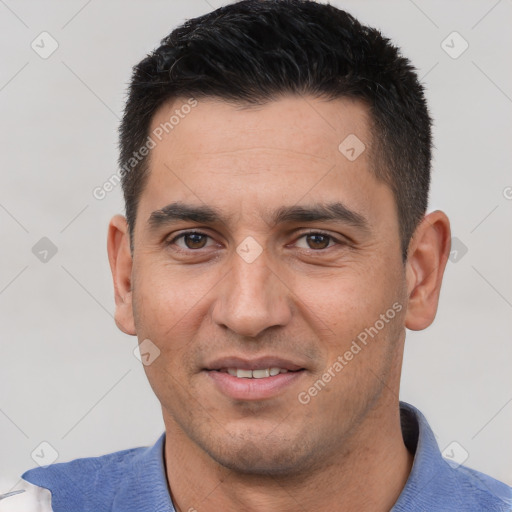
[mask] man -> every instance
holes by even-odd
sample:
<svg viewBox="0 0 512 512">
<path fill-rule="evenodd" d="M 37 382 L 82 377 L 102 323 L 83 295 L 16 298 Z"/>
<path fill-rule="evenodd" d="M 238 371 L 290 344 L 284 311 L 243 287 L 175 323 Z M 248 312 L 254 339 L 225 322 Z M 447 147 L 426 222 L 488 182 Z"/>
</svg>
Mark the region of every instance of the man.
<svg viewBox="0 0 512 512">
<path fill-rule="evenodd" d="M 138 448 L 27 471 L 22 477 L 31 484 L 51 491 L 53 511 L 331 511 L 510 511 L 512 494 L 510 487 L 476 471 L 444 461 L 423 414 L 398 399 L 405 329 L 424 330 L 434 319 L 450 244 L 450 223 L 442 211 L 426 214 L 430 179 L 431 123 L 422 88 L 409 61 L 382 35 L 334 7 L 301 0 L 245 0 L 187 22 L 162 41 L 162 46 L 135 67 L 121 129 L 120 160 L 127 217 L 115 216 L 109 225 L 108 252 L 114 281 L 117 325 L 124 332 L 138 337 L 149 381 L 162 406 L 165 432 L 152 448 Z"/>
</svg>

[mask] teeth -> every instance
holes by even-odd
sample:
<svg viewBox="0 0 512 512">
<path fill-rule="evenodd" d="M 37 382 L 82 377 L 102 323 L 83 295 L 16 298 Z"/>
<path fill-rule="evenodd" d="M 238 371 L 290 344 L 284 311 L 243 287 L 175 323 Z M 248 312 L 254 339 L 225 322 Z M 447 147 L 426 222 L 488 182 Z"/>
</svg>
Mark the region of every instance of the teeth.
<svg viewBox="0 0 512 512">
<path fill-rule="evenodd" d="M 287 369 L 283 369 L 276 367 L 272 367 L 270 368 L 261 369 L 253 370 L 249 370 L 232 368 L 228 368 L 227 371 L 231 376 L 235 376 L 239 378 L 257 378 L 255 379 L 263 378 L 271 376 L 275 376 L 281 373 L 286 373 L 289 371 Z"/>
<path fill-rule="evenodd" d="M 270 371 L 267 367 L 267 369 L 263 369 L 253 370 L 252 373 L 252 377 L 255 378 L 260 378 L 269 377 L 270 375 Z"/>
</svg>

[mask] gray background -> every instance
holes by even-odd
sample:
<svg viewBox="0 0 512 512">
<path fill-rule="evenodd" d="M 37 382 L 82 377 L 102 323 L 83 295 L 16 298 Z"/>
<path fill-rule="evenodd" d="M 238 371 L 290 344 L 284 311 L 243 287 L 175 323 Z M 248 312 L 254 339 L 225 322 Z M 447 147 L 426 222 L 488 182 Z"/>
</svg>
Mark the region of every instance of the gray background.
<svg viewBox="0 0 512 512">
<path fill-rule="evenodd" d="M 0 349 L 0 475 L 15 478 L 36 463 L 31 456 L 50 444 L 62 461 L 153 443 L 164 428 L 159 404 L 147 382 L 140 362 L 133 356 L 136 340 L 119 332 L 113 322 L 114 300 L 106 249 L 107 221 L 123 209 L 120 186 L 98 201 L 91 193 L 116 171 L 116 132 L 131 68 L 178 24 L 228 2 L 211 0 L 147 1 L 71 1 L 65 2 L 0 0 L 0 79 L 1 143 L 0 231 L 2 239 L 0 279 L 1 344 Z M 401 398 L 419 407 L 428 418 L 442 448 L 454 449 L 457 457 L 469 456 L 465 463 L 512 485 L 512 345 L 509 340 L 512 326 L 512 187 L 510 143 L 512 116 L 511 37 L 512 1 L 452 1 L 332 1 L 392 38 L 412 60 L 427 87 L 431 111 L 435 121 L 435 155 L 430 209 L 442 208 L 451 219 L 456 251 L 448 264 L 436 322 L 424 332 L 410 332 L 407 339 Z M 43 31 L 48 31 L 60 46 L 45 60 L 30 47 Z M 441 44 L 455 30 L 470 46 L 457 59 L 447 54 Z M 48 237 L 59 251 L 43 263 L 31 249 L 43 237 Z M 453 34 L 443 45 L 458 54 L 464 42 Z"/>
</svg>

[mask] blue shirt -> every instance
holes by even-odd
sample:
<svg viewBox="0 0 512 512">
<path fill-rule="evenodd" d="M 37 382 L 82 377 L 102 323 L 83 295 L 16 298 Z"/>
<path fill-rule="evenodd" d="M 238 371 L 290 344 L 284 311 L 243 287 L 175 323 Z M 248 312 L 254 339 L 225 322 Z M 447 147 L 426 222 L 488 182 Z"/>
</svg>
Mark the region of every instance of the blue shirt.
<svg viewBox="0 0 512 512">
<path fill-rule="evenodd" d="M 165 432 L 151 448 L 140 447 L 91 458 L 83 458 L 26 471 L 21 477 L 34 485 L 49 489 L 52 494 L 53 512 L 175 512 L 167 483 L 164 458 Z M 448 462 L 442 457 L 433 433 L 423 415 L 417 409 L 401 401 L 400 408 L 404 443 L 414 455 L 413 467 L 405 486 L 391 512 L 474 512 L 491 511 L 510 512 L 512 508 L 512 488 L 488 476 L 474 470 Z"/>
</svg>

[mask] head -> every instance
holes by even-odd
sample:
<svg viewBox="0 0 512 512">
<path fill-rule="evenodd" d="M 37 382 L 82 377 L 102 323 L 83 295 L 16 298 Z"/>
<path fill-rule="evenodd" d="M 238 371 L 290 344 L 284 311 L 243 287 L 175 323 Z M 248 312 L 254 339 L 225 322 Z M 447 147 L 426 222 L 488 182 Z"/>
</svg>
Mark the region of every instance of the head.
<svg viewBox="0 0 512 512">
<path fill-rule="evenodd" d="M 120 132 L 120 160 L 127 217 L 115 216 L 110 225 L 108 247 L 116 292 L 116 322 L 123 331 L 148 341 L 157 357 L 144 368 L 162 407 L 167 430 L 183 436 L 219 464 L 243 472 L 285 473 L 311 467 L 336 448 L 350 450 L 350 437 L 397 400 L 387 389 L 398 391 L 405 328 L 423 329 L 433 321 L 449 247 L 449 223 L 441 211 L 426 215 L 430 177 L 431 125 L 422 87 L 410 63 L 387 38 L 333 6 L 295 0 L 245 0 L 184 23 L 163 40 L 161 46 L 135 67 Z M 302 369 L 281 390 L 257 398 L 227 395 L 215 372 L 234 362 L 218 361 L 232 357 L 240 359 L 276 358 Z"/>
</svg>

